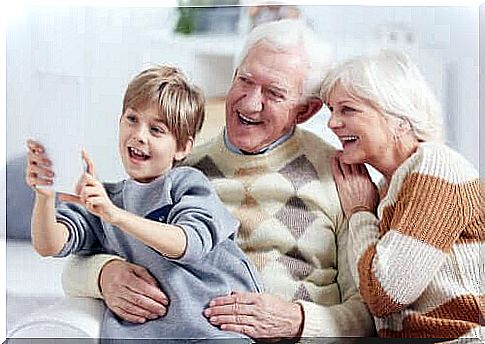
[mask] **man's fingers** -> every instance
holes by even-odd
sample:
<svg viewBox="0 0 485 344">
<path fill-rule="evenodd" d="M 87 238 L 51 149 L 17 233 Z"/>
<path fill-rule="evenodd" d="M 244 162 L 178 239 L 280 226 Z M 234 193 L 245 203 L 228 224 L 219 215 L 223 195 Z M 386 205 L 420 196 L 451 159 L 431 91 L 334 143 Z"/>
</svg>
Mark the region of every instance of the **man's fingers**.
<svg viewBox="0 0 485 344">
<path fill-rule="evenodd" d="M 159 288 L 151 284 L 147 284 L 145 281 L 141 282 L 140 281 L 129 284 L 128 288 L 136 295 L 140 295 L 144 297 L 144 299 L 138 301 L 148 303 L 147 305 L 150 309 L 154 309 L 155 306 L 159 312 L 161 309 L 161 307 L 156 305 L 167 306 L 169 303 L 168 299 L 166 296 Z M 149 301 L 145 302 L 145 299 Z"/>
<path fill-rule="evenodd" d="M 243 334 L 252 338 L 257 338 L 261 336 L 258 336 L 254 327 L 246 325 L 227 324 L 223 324 L 220 326 L 221 330 L 226 331 L 235 332 Z"/>
<path fill-rule="evenodd" d="M 158 285 L 157 281 L 155 279 L 144 267 L 136 265 L 136 266 L 133 267 L 133 271 L 135 274 L 135 275 L 139 277 L 148 283 L 153 285 L 157 287 Z"/>
<path fill-rule="evenodd" d="M 209 318 L 209 320 L 212 324 L 216 325 L 229 324 L 243 325 L 256 326 L 257 324 L 257 320 L 254 316 L 240 315 L 219 315 L 217 316 L 213 316 Z"/>
<path fill-rule="evenodd" d="M 144 323 L 146 322 L 146 318 L 132 314 L 128 312 L 124 309 L 118 306 L 112 306 L 110 309 L 119 317 L 123 319 L 124 320 L 134 323 L 138 323 L 139 324 Z"/>
<path fill-rule="evenodd" d="M 140 285 L 138 286 L 140 289 L 147 288 L 148 296 L 156 301 L 161 303 L 166 306 L 169 304 L 169 301 L 165 294 L 159 289 L 158 283 L 152 275 L 144 268 L 140 266 L 134 266 L 133 271 L 137 277 L 141 278 L 145 282 L 152 286 L 151 287 Z"/>
<path fill-rule="evenodd" d="M 248 304 L 248 305 L 256 303 L 260 295 L 256 293 L 244 292 L 233 292 L 229 295 L 217 297 L 211 300 L 209 304 L 210 307 L 215 306 L 228 305 L 236 303 L 241 304 Z"/>
<path fill-rule="evenodd" d="M 236 303 L 228 304 L 220 306 L 213 306 L 205 310 L 204 313 L 207 317 L 226 315 L 245 315 L 249 316 L 254 315 L 254 310 L 253 312 L 254 305 L 248 305 Z"/>
<path fill-rule="evenodd" d="M 110 300 L 110 304 L 114 307 L 117 307 L 132 315 L 148 319 L 152 319 L 159 318 L 162 314 L 151 312 L 151 311 L 129 301 L 125 299 L 123 296 L 116 298 L 114 300 Z"/>
<path fill-rule="evenodd" d="M 156 308 L 156 312 L 163 311 L 164 306 L 168 305 L 169 301 L 165 294 L 160 290 L 157 283 L 143 267 L 132 265 L 132 270 L 129 279 L 124 283 L 129 291 L 131 291 L 132 297 L 130 297 L 130 301 L 135 303 L 142 302 L 147 305 L 142 305 L 142 307 L 147 308 L 151 310 Z"/>
<path fill-rule="evenodd" d="M 135 305 L 148 311 L 153 314 L 157 314 L 160 316 L 164 316 L 167 310 L 165 306 L 160 302 L 156 301 L 150 297 L 132 290 L 130 288 L 126 288 L 127 290 L 122 293 L 122 297 L 126 300 Z"/>
</svg>

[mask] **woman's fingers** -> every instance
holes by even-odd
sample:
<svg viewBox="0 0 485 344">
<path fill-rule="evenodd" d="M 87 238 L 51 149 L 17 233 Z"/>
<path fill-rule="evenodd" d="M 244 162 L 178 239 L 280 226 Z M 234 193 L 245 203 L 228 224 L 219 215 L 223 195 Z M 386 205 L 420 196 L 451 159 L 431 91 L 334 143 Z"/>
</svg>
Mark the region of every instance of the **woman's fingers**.
<svg viewBox="0 0 485 344">
<path fill-rule="evenodd" d="M 339 165 L 342 172 L 344 178 L 352 173 L 351 165 L 350 165 L 343 163 L 341 159 L 339 159 Z"/>
<path fill-rule="evenodd" d="M 337 184 L 344 178 L 343 173 L 340 166 L 339 159 L 337 156 L 333 156 L 331 159 L 331 167 L 332 173 Z"/>
</svg>

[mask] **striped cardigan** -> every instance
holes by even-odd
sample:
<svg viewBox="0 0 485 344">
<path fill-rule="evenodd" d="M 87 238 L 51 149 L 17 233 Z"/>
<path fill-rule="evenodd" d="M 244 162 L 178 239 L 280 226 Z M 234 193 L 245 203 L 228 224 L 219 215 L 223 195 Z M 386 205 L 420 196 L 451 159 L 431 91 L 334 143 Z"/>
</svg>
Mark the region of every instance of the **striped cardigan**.
<svg viewBox="0 0 485 344">
<path fill-rule="evenodd" d="M 434 143 L 422 143 L 416 152 L 401 165 L 391 179 L 387 194 L 380 202 L 376 216 L 369 212 L 358 212 L 350 218 L 349 257 L 353 276 L 374 317 L 379 336 L 386 337 L 452 338 L 465 337 L 479 337 L 481 330 L 483 335 L 485 297 L 480 288 L 484 265 L 480 260 L 480 251 L 484 246 L 484 208 L 480 193 L 481 184 L 477 172 L 469 162 L 447 146 Z"/>
</svg>

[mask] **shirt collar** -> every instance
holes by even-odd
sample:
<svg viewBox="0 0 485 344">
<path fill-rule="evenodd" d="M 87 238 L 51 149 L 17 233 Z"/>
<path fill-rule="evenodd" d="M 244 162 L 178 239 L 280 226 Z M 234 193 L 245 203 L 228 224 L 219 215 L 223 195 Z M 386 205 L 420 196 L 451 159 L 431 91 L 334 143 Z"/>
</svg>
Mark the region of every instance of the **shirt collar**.
<svg viewBox="0 0 485 344">
<path fill-rule="evenodd" d="M 225 127 L 224 132 L 224 143 L 227 149 L 233 153 L 244 155 L 257 155 L 269 152 L 282 144 L 288 140 L 294 133 L 295 128 L 287 134 L 286 134 L 282 136 L 278 139 L 267 146 L 256 152 L 250 152 L 252 153 L 242 151 L 231 142 L 230 141 L 227 135 L 227 131 Z"/>
</svg>

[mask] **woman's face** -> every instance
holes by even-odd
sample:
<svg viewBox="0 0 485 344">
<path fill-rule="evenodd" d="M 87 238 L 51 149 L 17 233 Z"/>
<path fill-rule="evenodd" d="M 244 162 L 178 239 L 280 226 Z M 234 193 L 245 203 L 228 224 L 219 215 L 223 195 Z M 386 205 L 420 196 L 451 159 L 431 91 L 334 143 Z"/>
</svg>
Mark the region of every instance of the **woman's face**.
<svg viewBox="0 0 485 344">
<path fill-rule="evenodd" d="M 331 116 L 328 122 L 328 127 L 337 135 L 343 146 L 343 153 L 341 159 L 345 164 L 351 164 L 368 163 L 375 166 L 375 162 L 383 160 L 387 152 L 389 152 L 393 141 L 393 132 L 389 122 L 384 115 L 367 101 L 358 98 L 350 94 L 338 84 L 337 84 L 327 98 L 325 103 L 331 112 Z"/>
</svg>

